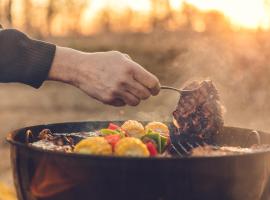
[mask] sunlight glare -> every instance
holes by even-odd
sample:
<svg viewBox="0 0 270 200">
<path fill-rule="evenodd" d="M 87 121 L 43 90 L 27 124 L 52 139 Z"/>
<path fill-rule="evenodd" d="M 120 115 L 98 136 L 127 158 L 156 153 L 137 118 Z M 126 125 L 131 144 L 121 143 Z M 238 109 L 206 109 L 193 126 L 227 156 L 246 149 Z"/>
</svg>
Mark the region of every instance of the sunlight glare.
<svg viewBox="0 0 270 200">
<path fill-rule="evenodd" d="M 225 14 L 230 20 L 232 24 L 248 28 L 259 28 L 257 27 L 265 28 L 269 28 L 270 23 L 269 19 L 269 15 L 266 9 L 264 4 L 264 0 L 209 0 L 190 0 L 186 1 L 188 2 L 202 10 L 216 10 L 221 12 Z"/>
<path fill-rule="evenodd" d="M 252 28 L 261 28 L 265 29 L 270 28 L 270 6 L 267 8 L 265 5 L 265 0 L 169 0 L 170 3 L 173 10 L 176 12 L 181 9 L 181 5 L 185 2 L 189 3 L 194 6 L 203 11 L 215 10 L 219 11 L 225 15 L 229 19 L 231 23 L 237 27 Z M 92 0 L 85 14 L 85 19 L 93 19 L 99 11 L 106 6 L 115 11 L 120 12 L 128 8 L 132 9 L 136 12 L 144 13 L 148 13 L 151 9 L 151 0 Z"/>
</svg>

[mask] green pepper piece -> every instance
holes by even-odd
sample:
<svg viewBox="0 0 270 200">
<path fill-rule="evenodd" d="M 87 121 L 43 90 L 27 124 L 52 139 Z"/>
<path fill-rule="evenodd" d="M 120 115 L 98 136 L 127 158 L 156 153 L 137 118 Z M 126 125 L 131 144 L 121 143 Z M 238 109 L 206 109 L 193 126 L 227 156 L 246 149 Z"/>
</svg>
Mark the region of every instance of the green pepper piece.
<svg viewBox="0 0 270 200">
<path fill-rule="evenodd" d="M 114 130 L 108 129 L 101 129 L 100 132 L 103 136 L 112 135 L 116 134 L 120 134 L 120 133 Z"/>
<path fill-rule="evenodd" d="M 168 138 L 166 136 L 160 135 L 161 143 L 161 153 L 163 153 L 165 149 L 165 147 L 166 147 L 168 142 Z"/>
<path fill-rule="evenodd" d="M 142 140 L 144 141 L 148 139 L 152 140 L 156 143 L 158 152 L 161 153 L 161 138 L 159 133 L 156 133 L 153 132 L 149 133 L 144 136 L 143 136 Z"/>
<path fill-rule="evenodd" d="M 125 133 L 121 130 L 117 129 L 115 130 L 121 137 L 121 138 L 125 137 Z"/>
</svg>

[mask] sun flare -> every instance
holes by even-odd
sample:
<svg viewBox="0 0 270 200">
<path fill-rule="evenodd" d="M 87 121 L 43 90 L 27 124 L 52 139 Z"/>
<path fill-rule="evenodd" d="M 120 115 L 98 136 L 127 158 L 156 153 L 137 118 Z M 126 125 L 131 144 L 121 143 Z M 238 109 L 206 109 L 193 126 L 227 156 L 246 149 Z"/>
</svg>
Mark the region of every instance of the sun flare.
<svg viewBox="0 0 270 200">
<path fill-rule="evenodd" d="M 231 23 L 237 26 L 248 28 L 256 28 L 260 27 L 265 29 L 270 27 L 270 19 L 269 8 L 266 4 L 264 0 L 208 0 L 188 0 L 188 2 L 202 10 L 215 10 L 219 11 L 225 15 L 229 19 Z"/>
<path fill-rule="evenodd" d="M 261 28 L 265 29 L 270 28 L 270 1 L 268 5 L 267 5 L 265 0 L 169 0 L 171 6 L 174 11 L 181 9 L 181 5 L 185 2 L 190 4 L 194 6 L 203 11 L 207 11 L 212 10 L 218 11 L 224 14 L 230 21 L 233 25 L 237 27 L 250 28 L 252 29 L 257 28 Z M 119 10 L 123 10 L 129 8 L 137 12 L 148 13 L 151 9 L 151 1 L 141 0 L 92 0 L 88 10 L 86 13 L 87 18 L 93 18 L 98 11 L 108 5 L 111 9 Z"/>
</svg>

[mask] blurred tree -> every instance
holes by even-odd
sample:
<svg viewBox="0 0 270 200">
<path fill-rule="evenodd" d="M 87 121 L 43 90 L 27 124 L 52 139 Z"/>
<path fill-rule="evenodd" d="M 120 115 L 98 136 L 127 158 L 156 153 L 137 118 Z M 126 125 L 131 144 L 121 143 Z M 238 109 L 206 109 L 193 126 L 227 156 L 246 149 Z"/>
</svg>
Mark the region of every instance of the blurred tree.
<svg viewBox="0 0 270 200">
<path fill-rule="evenodd" d="M 30 0 L 23 0 L 23 11 L 24 21 L 24 25 L 25 31 L 26 29 L 28 33 L 33 31 L 32 28 L 32 1 Z"/>
<path fill-rule="evenodd" d="M 191 30 L 192 28 L 192 20 L 194 12 L 194 7 L 187 3 L 186 0 L 184 0 L 182 4 L 182 9 L 181 11 L 185 19 L 184 28 L 185 29 Z"/>
<path fill-rule="evenodd" d="M 264 2 L 265 10 L 268 12 L 266 12 L 268 16 L 268 20 L 269 22 L 270 23 L 270 0 L 264 0 Z M 269 26 L 270 26 L 270 24 L 269 23 Z"/>
<path fill-rule="evenodd" d="M 87 6 L 89 2 L 89 0 L 48 0 L 48 1 L 46 9 L 46 14 L 45 14 L 47 34 L 50 35 L 52 34 L 54 20 L 58 17 L 61 19 L 65 19 L 60 21 L 64 22 L 61 24 L 64 28 L 66 31 L 66 33 L 72 34 L 76 34 L 80 33 L 80 25 L 81 17 L 84 12 L 84 10 Z"/>
<path fill-rule="evenodd" d="M 57 12 L 57 5 L 56 0 L 48 0 L 48 4 L 46 10 L 46 18 L 45 16 L 46 22 L 47 33 L 50 37 L 52 30 L 52 25 L 53 19 L 55 16 Z"/>
<path fill-rule="evenodd" d="M 11 22 L 13 22 L 12 17 L 12 8 L 13 0 L 7 0 L 5 9 L 6 17 L 9 27 L 10 25 L 11 27 L 13 23 Z"/>
<path fill-rule="evenodd" d="M 159 29 L 163 29 L 167 27 L 169 21 L 172 20 L 173 16 L 172 7 L 171 9 L 170 1 L 168 0 L 151 0 L 151 21 L 152 29 L 154 30 Z"/>
<path fill-rule="evenodd" d="M 67 24 L 69 31 L 72 34 L 76 34 L 80 33 L 80 23 L 83 12 L 84 14 L 84 9 L 85 9 L 89 2 L 88 0 L 64 0 L 63 5 L 65 16 L 65 20 L 66 18 L 68 22 Z"/>
<path fill-rule="evenodd" d="M 132 22 L 134 18 L 134 14 L 135 14 L 133 10 L 129 7 L 125 10 L 125 12 L 122 18 L 123 18 L 122 23 L 127 25 L 126 26 L 125 28 L 124 26 L 125 31 L 129 31 L 132 30 Z"/>
<path fill-rule="evenodd" d="M 13 0 L 0 0 L 0 17 L 1 23 L 5 23 L 5 26 L 11 27 L 13 23 L 12 14 L 12 10 Z"/>
<path fill-rule="evenodd" d="M 231 26 L 229 22 L 223 14 L 217 11 L 211 11 L 204 13 L 204 18 L 205 30 L 209 32 L 223 32 L 229 31 L 231 30 Z"/>
<path fill-rule="evenodd" d="M 110 33 L 112 30 L 112 26 L 111 22 L 112 20 L 111 13 L 112 15 L 111 10 L 109 6 L 105 6 L 107 7 L 104 7 L 100 13 L 98 21 L 98 25 L 101 27 L 101 31 L 106 33 Z"/>
</svg>

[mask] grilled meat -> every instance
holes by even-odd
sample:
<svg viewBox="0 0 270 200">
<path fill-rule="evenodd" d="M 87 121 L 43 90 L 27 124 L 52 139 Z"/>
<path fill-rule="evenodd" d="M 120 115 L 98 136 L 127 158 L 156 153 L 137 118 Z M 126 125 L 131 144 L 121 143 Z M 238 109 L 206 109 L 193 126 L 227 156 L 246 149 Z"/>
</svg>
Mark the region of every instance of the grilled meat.
<svg viewBox="0 0 270 200">
<path fill-rule="evenodd" d="M 186 91 L 182 92 L 176 109 L 173 113 L 174 119 L 174 123 L 178 130 L 176 134 L 192 136 L 195 140 L 205 142 L 210 144 L 214 135 L 219 133 L 223 125 L 222 111 L 222 107 L 220 103 L 219 98 L 218 91 L 210 80 L 199 82 L 193 82 L 182 89 L 185 90 L 195 90 L 190 92 Z"/>
<path fill-rule="evenodd" d="M 32 143 L 32 147 L 33 146 L 40 148 L 49 150 L 53 150 L 67 152 L 72 152 L 74 147 L 74 142 L 72 137 L 63 135 L 55 135 L 48 129 L 44 129 L 39 133 L 38 138 L 39 140 L 35 142 Z M 28 133 L 29 135 L 29 130 Z"/>
<path fill-rule="evenodd" d="M 236 147 L 230 146 L 215 146 L 207 145 L 202 147 L 202 146 L 192 149 L 190 156 L 216 156 L 229 155 L 242 154 L 258 152 L 265 151 L 265 150 L 270 148 L 270 146 L 268 145 L 261 145 L 257 146 L 255 145 L 249 148 Z"/>
</svg>

